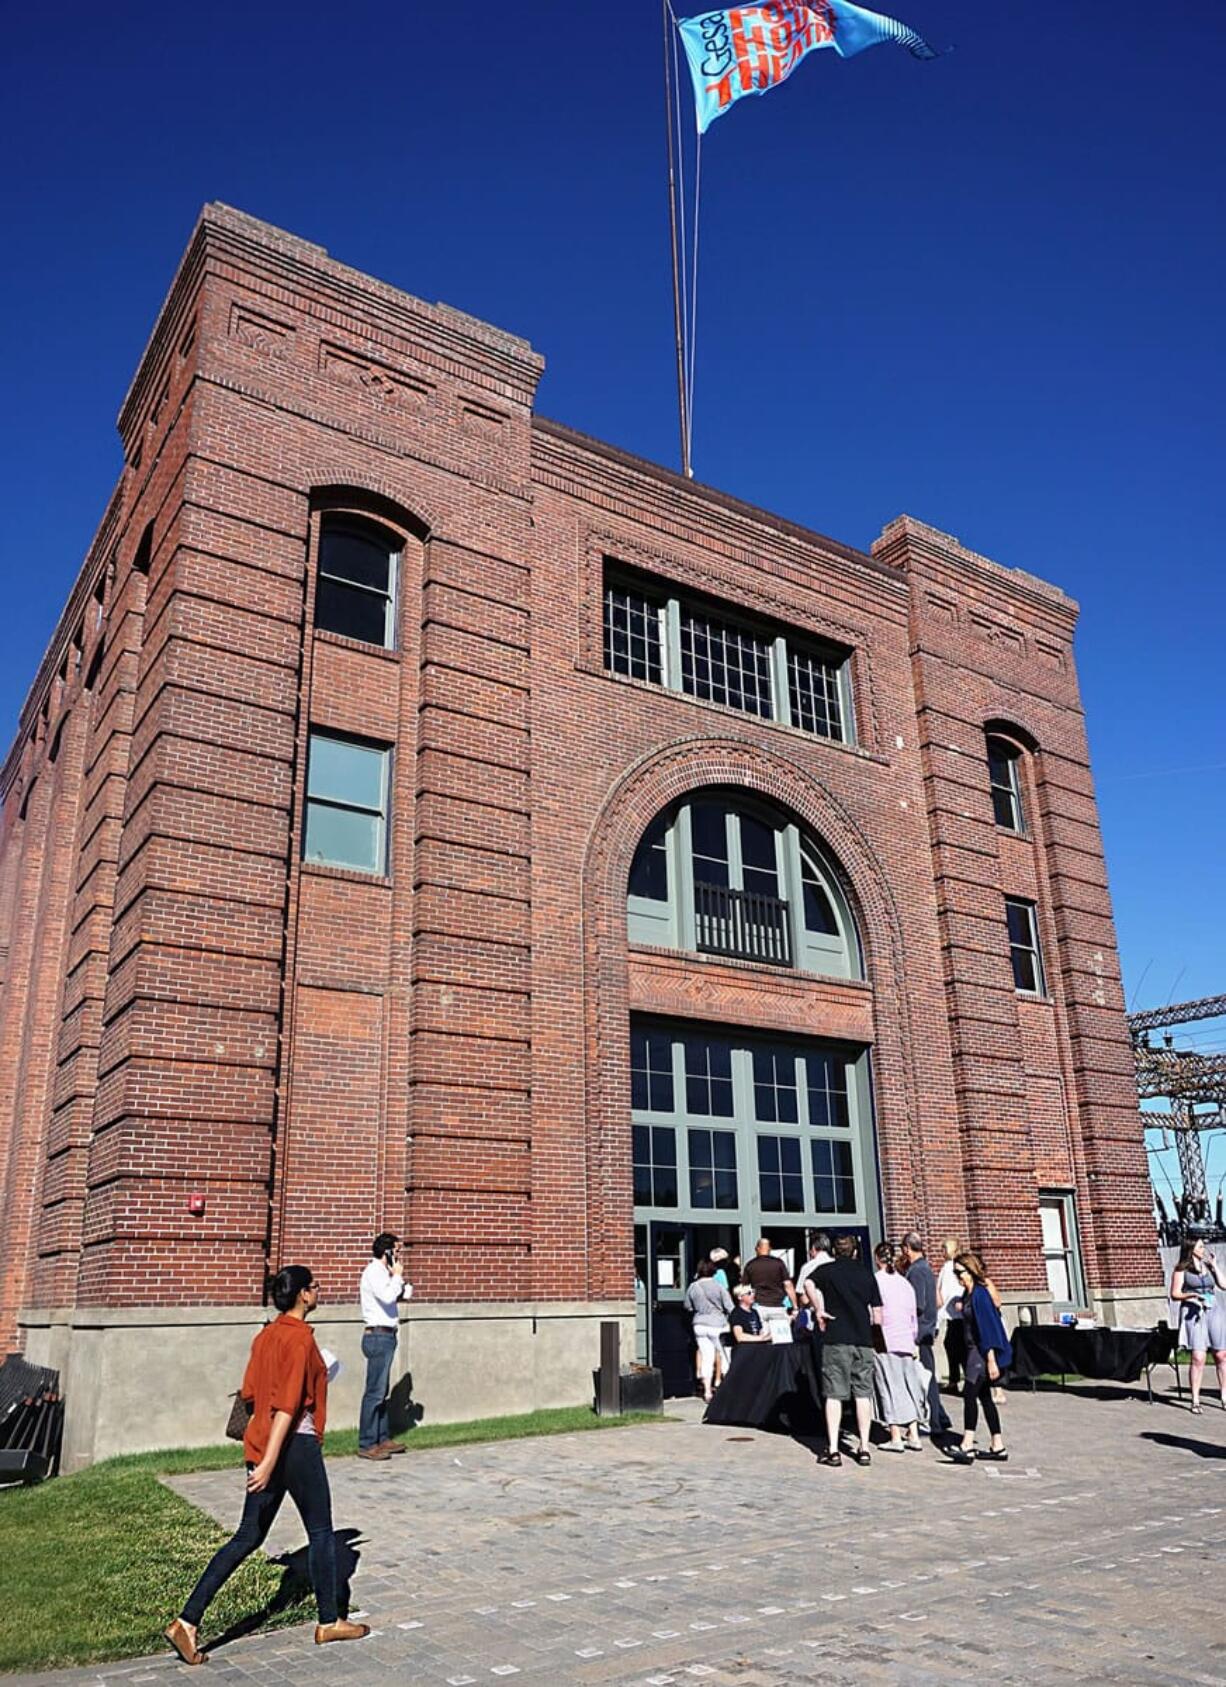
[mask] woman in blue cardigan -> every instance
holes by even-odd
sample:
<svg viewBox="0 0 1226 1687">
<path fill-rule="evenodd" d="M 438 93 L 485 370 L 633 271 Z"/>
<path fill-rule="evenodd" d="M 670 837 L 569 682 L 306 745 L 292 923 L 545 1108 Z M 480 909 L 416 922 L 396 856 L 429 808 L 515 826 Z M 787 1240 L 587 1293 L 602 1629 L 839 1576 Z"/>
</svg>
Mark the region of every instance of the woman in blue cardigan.
<svg viewBox="0 0 1226 1687">
<path fill-rule="evenodd" d="M 992 1397 L 993 1386 L 1001 1380 L 1012 1359 L 1012 1351 L 997 1305 L 987 1284 L 986 1268 L 979 1254 L 969 1250 L 959 1254 L 953 1264 L 963 1291 L 962 1299 L 966 1341 L 966 1357 L 964 1371 L 964 1433 L 961 1445 L 952 1449 L 949 1455 L 955 1462 L 969 1464 L 976 1458 L 1004 1463 L 1008 1457 L 1002 1437 L 999 1412 Z M 989 1450 L 976 1452 L 975 1437 L 981 1405 L 991 1438 Z"/>
</svg>

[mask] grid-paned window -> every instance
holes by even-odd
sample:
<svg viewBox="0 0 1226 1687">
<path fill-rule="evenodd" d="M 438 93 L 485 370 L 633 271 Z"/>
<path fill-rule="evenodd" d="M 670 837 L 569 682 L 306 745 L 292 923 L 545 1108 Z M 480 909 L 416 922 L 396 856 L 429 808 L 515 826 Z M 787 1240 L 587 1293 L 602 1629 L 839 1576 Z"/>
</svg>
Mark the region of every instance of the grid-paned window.
<svg viewBox="0 0 1226 1687">
<path fill-rule="evenodd" d="M 987 739 L 987 751 L 992 801 L 996 825 L 1019 834 L 1024 831 L 1024 815 L 1021 796 L 1020 771 L 1021 750 L 1005 739 L 989 735 Z"/>
<path fill-rule="evenodd" d="M 672 1058 L 672 1039 L 667 1032 L 634 1027 L 631 1034 L 631 1063 L 632 1107 L 637 1112 L 672 1113 L 674 1105 L 674 1088 Z"/>
<path fill-rule="evenodd" d="M 725 1039 L 691 1035 L 684 1038 L 687 1110 L 692 1114 L 713 1117 L 732 1117 L 734 1112 L 731 1044 Z"/>
<path fill-rule="evenodd" d="M 661 683 L 663 675 L 662 605 L 630 588 L 608 582 L 605 591 L 604 627 L 604 663 L 611 671 L 654 683 Z"/>
<path fill-rule="evenodd" d="M 1036 909 L 1034 903 L 1020 899 L 1006 899 L 1006 915 L 1012 965 L 1015 986 L 1019 991 L 1039 995 L 1045 994 L 1045 984 L 1038 930 Z"/>
<path fill-rule="evenodd" d="M 395 606 L 398 548 L 393 540 L 376 529 L 356 524 L 328 521 L 320 534 L 315 627 L 390 649 L 395 645 Z"/>
<path fill-rule="evenodd" d="M 739 1204 L 736 1159 L 736 1137 L 733 1131 L 690 1128 L 687 1132 L 691 1205 L 696 1208 L 735 1209 Z"/>
<path fill-rule="evenodd" d="M 805 1064 L 809 1122 L 813 1127 L 847 1129 L 850 1124 L 846 1058 L 826 1049 L 805 1053 Z"/>
<path fill-rule="evenodd" d="M 771 1123 L 796 1123 L 799 1118 L 795 1052 L 785 1047 L 766 1046 L 753 1049 L 754 1107 L 756 1120 Z"/>
<path fill-rule="evenodd" d="M 814 1204 L 817 1211 L 824 1213 L 847 1213 L 856 1211 L 855 1181 L 851 1145 L 846 1141 L 823 1139 L 814 1139 L 811 1144 L 814 1185 Z"/>
<path fill-rule="evenodd" d="M 678 1203 L 677 1152 L 675 1128 L 635 1124 L 632 1143 L 634 1202 L 638 1206 L 676 1207 Z"/>
<path fill-rule="evenodd" d="M 803 1212 L 806 1206 L 800 1140 L 792 1137 L 760 1135 L 757 1139 L 760 1205 L 765 1212 Z"/>
<path fill-rule="evenodd" d="M 854 723 L 848 670 L 849 652 L 834 643 L 758 622 L 732 608 L 674 592 L 667 583 L 645 579 L 610 562 L 604 584 L 603 613 L 604 666 L 612 672 L 678 690 L 694 697 L 841 742 L 854 740 Z"/>
<path fill-rule="evenodd" d="M 386 871 L 387 802 L 390 752 L 387 748 L 313 731 L 309 740 L 306 812 L 304 834 L 304 859 L 379 874 Z"/>
<path fill-rule="evenodd" d="M 789 655 L 789 691 L 792 724 L 806 731 L 838 740 L 844 738 L 841 680 L 841 663 L 800 650 L 790 650 Z"/>
<path fill-rule="evenodd" d="M 772 684 L 772 641 L 734 625 L 682 607 L 680 619 L 681 688 L 692 695 L 766 718 L 774 716 Z"/>
</svg>

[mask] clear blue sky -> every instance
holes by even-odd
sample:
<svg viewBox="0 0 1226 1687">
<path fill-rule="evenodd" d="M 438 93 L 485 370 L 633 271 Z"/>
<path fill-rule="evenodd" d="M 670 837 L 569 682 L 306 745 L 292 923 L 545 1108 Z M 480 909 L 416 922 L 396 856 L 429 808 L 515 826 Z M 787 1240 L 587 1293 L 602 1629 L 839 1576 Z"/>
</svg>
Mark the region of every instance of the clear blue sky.
<svg viewBox="0 0 1226 1687">
<path fill-rule="evenodd" d="M 900 510 L 952 531 L 971 547 L 1059 583 L 1083 605 L 1078 650 L 1128 991 L 1139 1006 L 1226 989 L 1223 834 L 1226 829 L 1226 595 L 1219 529 L 1226 359 L 1222 326 L 1225 11 L 1202 0 L 1038 8 L 1008 0 L 900 0 L 889 8 L 953 54 L 926 65 L 884 46 L 851 61 L 814 53 L 782 89 L 734 108 L 707 136 L 694 460 L 700 479 L 862 547 Z M 536 0 L 500 7 L 296 3 L 68 5 L 10 9 L 6 29 L 3 315 L 5 326 L 8 595 L 0 629 L 0 736 L 5 738 L 121 464 L 113 420 L 200 204 L 219 198 L 325 245 L 339 259 L 527 336 L 547 357 L 542 412 L 666 464 L 676 456 L 661 99 L 659 6 L 652 0 L 602 6 Z"/>
</svg>

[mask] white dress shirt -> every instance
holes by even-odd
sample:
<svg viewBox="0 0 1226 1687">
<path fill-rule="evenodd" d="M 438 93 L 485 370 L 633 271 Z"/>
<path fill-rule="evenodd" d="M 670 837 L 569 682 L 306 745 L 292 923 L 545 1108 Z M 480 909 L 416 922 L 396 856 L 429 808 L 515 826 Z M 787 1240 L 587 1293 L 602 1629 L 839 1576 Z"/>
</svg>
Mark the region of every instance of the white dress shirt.
<svg viewBox="0 0 1226 1687">
<path fill-rule="evenodd" d="M 820 1267 L 833 1262 L 833 1256 L 828 1253 L 821 1251 L 803 1266 L 795 1281 L 798 1298 L 802 1294 L 804 1286 L 810 1276 Z"/>
<path fill-rule="evenodd" d="M 960 1319 L 962 1315 L 960 1299 L 963 1294 L 963 1289 L 952 1261 L 946 1260 L 941 1266 L 937 1281 L 938 1321 Z"/>
<path fill-rule="evenodd" d="M 406 1283 L 400 1273 L 391 1273 L 382 1259 L 372 1258 L 363 1271 L 360 1286 L 360 1300 L 364 1323 L 367 1327 L 397 1329 L 399 1324 L 398 1301 L 412 1297 L 412 1287 Z"/>
</svg>

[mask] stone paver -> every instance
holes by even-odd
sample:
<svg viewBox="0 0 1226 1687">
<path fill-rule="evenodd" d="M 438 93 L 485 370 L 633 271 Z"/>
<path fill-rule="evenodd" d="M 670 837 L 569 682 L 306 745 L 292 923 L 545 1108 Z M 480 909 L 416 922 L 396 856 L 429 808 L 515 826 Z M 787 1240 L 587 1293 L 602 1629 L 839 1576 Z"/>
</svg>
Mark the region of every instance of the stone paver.
<svg viewBox="0 0 1226 1687">
<path fill-rule="evenodd" d="M 871 1469 L 821 1470 L 809 1449 L 784 1438 L 701 1426 L 694 1413 L 656 1426 L 416 1454 L 376 1466 L 341 1459 L 330 1464 L 337 1529 L 354 1531 L 353 1600 L 377 1631 L 363 1644 L 314 1649 L 309 1627 L 244 1638 L 213 1653 L 207 1680 L 233 1684 L 414 1682 L 439 1687 L 794 1687 L 841 1682 L 945 1686 L 951 1683 L 1226 1683 L 1226 1638 L 1208 1565 L 1226 1546 L 1226 1414 L 1213 1403 L 1199 1419 L 1163 1400 L 1150 1407 L 1131 1390 L 1011 1393 L 1005 1412 L 1010 1464 L 961 1469 L 935 1457 L 877 1455 Z M 41 1683 L 168 1684 L 183 1668 L 170 1657 L 40 1676 Z M 175 1488 L 229 1524 L 240 1503 L 233 1473 L 177 1478 Z M 268 1550 L 301 1548 L 301 1525 L 287 1505 Z"/>
</svg>

